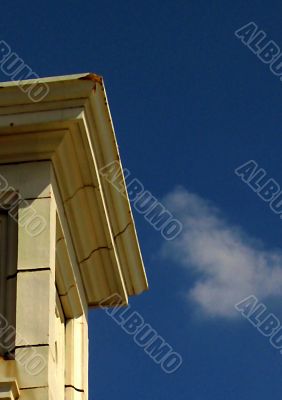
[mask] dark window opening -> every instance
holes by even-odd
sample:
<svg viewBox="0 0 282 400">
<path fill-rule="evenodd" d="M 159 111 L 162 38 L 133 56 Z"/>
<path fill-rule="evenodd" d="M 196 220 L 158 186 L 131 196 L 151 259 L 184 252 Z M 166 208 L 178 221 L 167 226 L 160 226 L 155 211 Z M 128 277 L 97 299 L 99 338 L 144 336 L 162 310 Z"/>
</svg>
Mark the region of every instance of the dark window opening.
<svg viewBox="0 0 282 400">
<path fill-rule="evenodd" d="M 17 275 L 17 258 L 18 236 L 18 232 L 17 221 L 5 210 L 0 210 L 0 355 L 5 358 L 11 359 L 14 358 L 16 333 L 16 309 Z"/>
</svg>

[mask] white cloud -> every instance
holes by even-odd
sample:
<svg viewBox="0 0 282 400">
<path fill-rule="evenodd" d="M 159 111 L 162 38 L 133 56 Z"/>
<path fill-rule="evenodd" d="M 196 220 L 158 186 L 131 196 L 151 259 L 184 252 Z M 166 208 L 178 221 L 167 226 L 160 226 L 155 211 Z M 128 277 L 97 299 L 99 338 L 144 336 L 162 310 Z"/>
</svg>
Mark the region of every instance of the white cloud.
<svg viewBox="0 0 282 400">
<path fill-rule="evenodd" d="M 207 201 L 195 194 L 189 192 L 182 188 L 179 188 L 165 198 L 166 207 L 184 224 L 184 229 L 181 235 L 172 242 L 166 242 L 164 246 L 164 253 L 165 257 L 173 259 L 178 263 L 196 272 L 196 280 L 193 287 L 187 290 L 187 298 L 196 304 L 206 316 L 234 318 L 239 313 L 234 309 L 234 305 L 247 296 L 254 294 L 262 301 L 266 298 L 274 296 L 282 296 L 282 252 L 265 250 L 260 242 L 251 238 L 238 228 L 228 223 L 216 208 Z"/>
</svg>

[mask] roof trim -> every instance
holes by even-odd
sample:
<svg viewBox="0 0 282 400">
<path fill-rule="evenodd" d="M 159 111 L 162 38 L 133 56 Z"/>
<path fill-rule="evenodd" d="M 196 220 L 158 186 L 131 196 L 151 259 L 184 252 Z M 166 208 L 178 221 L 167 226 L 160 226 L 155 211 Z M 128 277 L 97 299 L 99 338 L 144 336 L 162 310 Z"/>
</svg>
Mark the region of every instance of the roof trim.
<svg viewBox="0 0 282 400">
<path fill-rule="evenodd" d="M 98 296 L 90 293 L 88 299 L 92 306 L 103 299 L 104 294 L 112 295 L 114 290 L 126 290 L 126 297 L 148 290 L 148 285 L 125 182 L 112 120 L 102 77 L 91 73 L 45 78 L 29 81 L 22 81 L 20 86 L 15 82 L 0 83 L 0 143 L 0 163 L 41 159 L 52 159 L 62 199 L 65 203 L 68 197 L 76 195 L 81 179 L 83 191 L 79 195 L 91 202 L 97 202 L 95 207 L 91 205 L 87 212 L 95 225 L 95 213 L 99 213 L 103 220 L 103 232 L 96 226 L 96 242 L 104 243 L 107 237 L 107 246 L 113 249 L 109 257 L 104 255 L 105 249 L 97 248 L 104 260 L 98 268 L 115 271 L 117 279 L 121 279 L 120 284 L 112 284 Z M 121 174 L 121 193 L 98 174 L 100 170 L 111 162 L 116 162 Z M 48 83 L 49 93 L 41 102 L 33 103 L 20 87 L 32 83 Z M 77 183 L 71 181 L 71 169 L 66 157 L 73 157 L 73 161 L 80 171 Z M 18 153 L 15 146 L 20 143 L 22 135 L 25 135 L 26 150 L 19 148 Z M 75 233 L 75 228 L 71 229 L 73 236 L 85 236 L 84 228 L 80 227 L 81 232 Z M 94 265 L 83 266 L 89 272 Z M 83 247 L 77 257 L 81 262 Z M 92 186 L 93 190 L 89 192 L 87 185 Z M 70 219 L 74 211 L 69 210 Z M 40 146 L 36 145 L 40 137 Z M 75 239 L 79 244 L 79 238 Z"/>
</svg>

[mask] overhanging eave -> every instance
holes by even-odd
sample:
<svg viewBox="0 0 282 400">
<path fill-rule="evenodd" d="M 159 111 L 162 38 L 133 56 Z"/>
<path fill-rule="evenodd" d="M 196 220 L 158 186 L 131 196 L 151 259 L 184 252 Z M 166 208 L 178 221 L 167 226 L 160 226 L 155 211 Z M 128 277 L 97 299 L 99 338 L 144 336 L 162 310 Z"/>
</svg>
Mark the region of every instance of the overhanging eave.
<svg viewBox="0 0 282 400">
<path fill-rule="evenodd" d="M 102 79 L 92 74 L 83 74 L 76 77 L 64 77 L 42 80 L 49 83 L 49 95 L 39 103 L 33 104 L 27 96 L 15 85 L 3 84 L 0 93 L 0 163 L 4 163 L 48 159 L 52 160 L 56 177 L 75 248 L 89 304 L 95 306 L 106 297 L 116 293 L 126 302 L 128 296 L 140 293 L 147 289 L 147 282 L 132 215 L 128 198 L 120 193 L 99 175 L 100 169 L 112 162 L 117 162 L 121 172 L 122 168 Z"/>
</svg>

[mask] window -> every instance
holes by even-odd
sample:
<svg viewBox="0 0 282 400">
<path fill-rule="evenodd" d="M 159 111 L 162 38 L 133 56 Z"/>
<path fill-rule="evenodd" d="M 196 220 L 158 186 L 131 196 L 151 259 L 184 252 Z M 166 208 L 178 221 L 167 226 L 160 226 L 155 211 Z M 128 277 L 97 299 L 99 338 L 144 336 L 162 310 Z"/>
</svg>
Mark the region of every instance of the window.
<svg viewBox="0 0 282 400">
<path fill-rule="evenodd" d="M 0 210 L 0 305 L 1 327 L 5 333 L 1 335 L 0 346 L 0 355 L 10 358 L 12 358 L 14 353 L 15 343 L 16 313 L 16 294 L 17 272 L 17 222 L 5 211 Z"/>
</svg>

